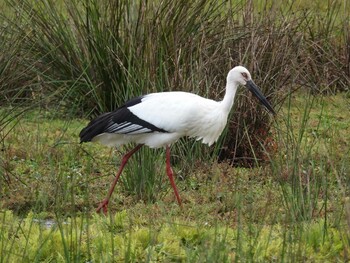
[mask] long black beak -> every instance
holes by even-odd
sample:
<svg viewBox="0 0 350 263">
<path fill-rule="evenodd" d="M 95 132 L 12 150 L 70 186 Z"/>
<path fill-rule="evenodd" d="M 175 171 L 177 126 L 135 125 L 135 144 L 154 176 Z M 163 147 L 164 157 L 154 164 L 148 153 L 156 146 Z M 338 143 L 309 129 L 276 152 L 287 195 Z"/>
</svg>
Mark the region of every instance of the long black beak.
<svg viewBox="0 0 350 263">
<path fill-rule="evenodd" d="M 270 103 L 267 100 L 260 90 L 252 80 L 248 80 L 245 86 L 251 91 L 253 95 L 257 97 L 262 104 L 273 114 L 275 115 L 276 114 Z"/>
</svg>

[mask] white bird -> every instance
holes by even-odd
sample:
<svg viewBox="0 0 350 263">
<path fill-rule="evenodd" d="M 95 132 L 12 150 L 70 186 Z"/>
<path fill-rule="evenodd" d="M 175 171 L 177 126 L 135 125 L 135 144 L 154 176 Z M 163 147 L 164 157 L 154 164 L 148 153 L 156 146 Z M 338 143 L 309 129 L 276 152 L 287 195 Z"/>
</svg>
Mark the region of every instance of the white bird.
<svg viewBox="0 0 350 263">
<path fill-rule="evenodd" d="M 166 147 L 166 171 L 178 202 L 181 207 L 181 200 L 176 187 L 173 177 L 173 172 L 170 165 L 170 145 L 182 137 L 193 137 L 205 144 L 211 145 L 217 141 L 227 123 L 228 116 L 233 104 L 236 92 L 239 85 L 246 86 L 260 101 L 271 113 L 275 114 L 273 108 L 252 80 L 251 75 L 247 69 L 241 66 L 237 66 L 230 70 L 227 76 L 226 90 L 225 95 L 222 101 L 214 101 L 191 93 L 175 91 L 169 92 L 152 93 L 129 100 L 125 104 L 114 111 L 103 114 L 92 120 L 80 133 L 80 138 L 81 142 L 97 141 L 105 145 L 116 147 L 128 143 L 135 143 L 138 145 L 132 150 L 124 155 L 119 169 L 106 197 L 97 208 L 97 212 L 102 211 L 107 212 L 108 203 L 121 173 L 129 158 L 144 145 L 154 148 Z"/>
</svg>

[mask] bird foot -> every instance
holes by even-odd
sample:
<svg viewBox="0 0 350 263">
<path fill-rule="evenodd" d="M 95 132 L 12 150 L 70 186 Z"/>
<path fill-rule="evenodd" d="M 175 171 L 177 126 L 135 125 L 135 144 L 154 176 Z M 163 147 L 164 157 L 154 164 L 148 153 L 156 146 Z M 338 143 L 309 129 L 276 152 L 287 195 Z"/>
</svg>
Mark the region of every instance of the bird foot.
<svg viewBox="0 0 350 263">
<path fill-rule="evenodd" d="M 104 199 L 99 205 L 97 209 L 96 210 L 97 213 L 101 212 L 101 209 L 105 215 L 107 215 L 108 207 L 109 200 L 108 199 Z"/>
</svg>

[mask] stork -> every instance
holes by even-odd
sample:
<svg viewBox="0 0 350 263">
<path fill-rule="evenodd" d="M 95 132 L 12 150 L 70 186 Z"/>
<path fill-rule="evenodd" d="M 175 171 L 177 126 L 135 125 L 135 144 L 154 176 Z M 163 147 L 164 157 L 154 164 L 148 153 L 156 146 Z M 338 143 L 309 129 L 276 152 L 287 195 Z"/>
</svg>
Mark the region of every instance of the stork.
<svg viewBox="0 0 350 263">
<path fill-rule="evenodd" d="M 173 176 L 173 172 L 170 163 L 170 145 L 182 137 L 193 137 L 205 144 L 211 145 L 218 140 L 227 123 L 229 113 L 233 105 L 235 96 L 239 85 L 245 86 L 273 115 L 275 111 L 259 89 L 253 81 L 249 72 L 244 66 L 237 66 L 230 70 L 227 76 L 226 87 L 226 92 L 222 101 L 216 101 L 202 97 L 192 93 L 178 91 L 153 93 L 134 98 L 128 101 L 122 106 L 111 112 L 105 113 L 92 120 L 80 133 L 80 142 L 99 142 L 108 146 L 117 147 L 124 144 L 135 143 L 136 147 L 124 155 L 119 169 L 113 181 L 106 197 L 99 205 L 96 211 L 100 213 L 101 209 L 106 214 L 109 201 L 120 176 L 130 157 L 144 145 L 153 148 L 166 148 L 166 171 L 178 203 L 181 207 L 181 201 Z"/>
</svg>

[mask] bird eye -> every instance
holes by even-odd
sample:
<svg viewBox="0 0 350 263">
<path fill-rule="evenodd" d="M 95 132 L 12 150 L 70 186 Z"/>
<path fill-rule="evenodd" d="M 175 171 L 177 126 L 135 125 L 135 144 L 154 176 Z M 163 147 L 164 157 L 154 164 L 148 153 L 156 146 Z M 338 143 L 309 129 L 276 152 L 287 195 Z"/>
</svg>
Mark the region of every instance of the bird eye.
<svg viewBox="0 0 350 263">
<path fill-rule="evenodd" d="M 243 72 L 241 73 L 244 79 L 248 79 L 248 77 L 247 73 Z"/>
</svg>

